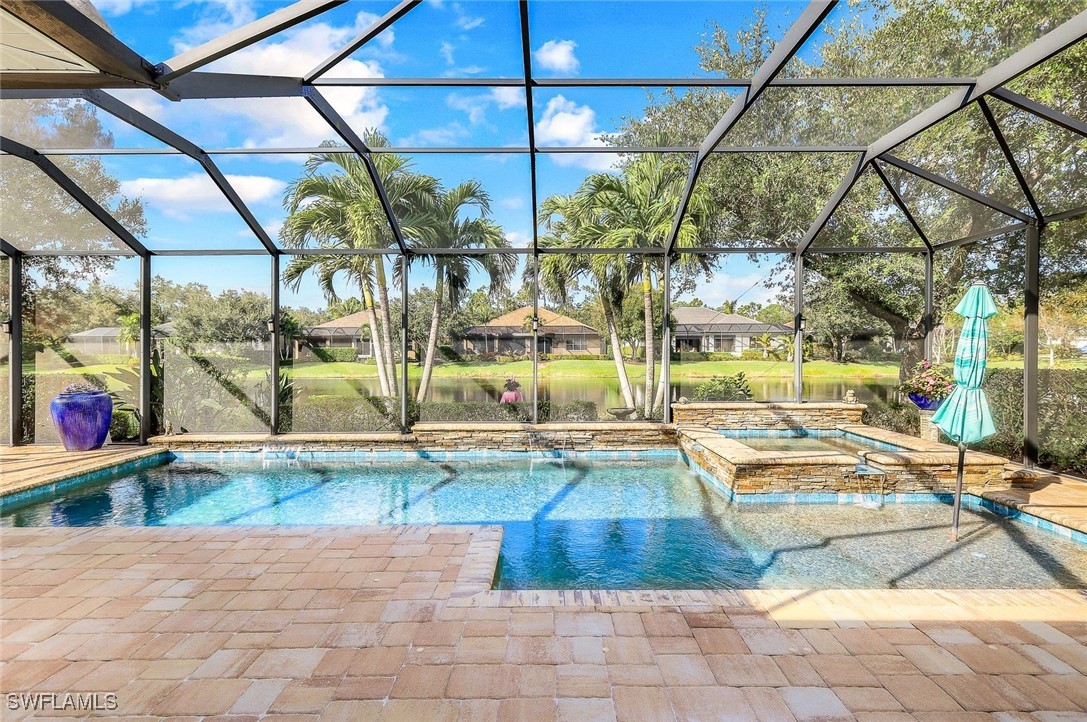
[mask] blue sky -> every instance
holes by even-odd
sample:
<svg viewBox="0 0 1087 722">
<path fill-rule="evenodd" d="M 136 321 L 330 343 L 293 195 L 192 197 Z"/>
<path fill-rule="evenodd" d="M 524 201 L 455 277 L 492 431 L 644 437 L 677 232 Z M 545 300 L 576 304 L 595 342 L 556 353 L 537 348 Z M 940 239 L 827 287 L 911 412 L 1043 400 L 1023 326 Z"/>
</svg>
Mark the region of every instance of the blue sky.
<svg viewBox="0 0 1087 722">
<path fill-rule="evenodd" d="M 696 47 L 713 20 L 731 31 L 751 20 L 755 2 L 576 2 L 537 0 L 530 4 L 532 63 L 538 77 L 700 77 Z M 430 0 L 329 72 L 329 77 L 521 77 L 523 73 L 517 3 Z M 397 146 L 523 146 L 528 143 L 524 91 L 514 88 L 325 88 L 326 97 L 358 132 L 376 127 Z M 259 248 L 259 243 L 195 164 L 179 156 L 107 156 L 102 160 L 122 182 L 122 192 L 144 198 L 150 229 L 146 240 L 149 248 Z M 170 102 L 151 92 L 117 91 L 118 96 L 206 149 L 312 146 L 335 135 L 301 98 Z M 96 0 L 96 4 L 119 38 L 156 63 L 289 4 L 243 0 Z M 208 71 L 302 75 L 391 8 L 394 3 L 353 0 L 204 68 Z M 534 94 L 536 140 L 539 146 L 603 145 L 602 135 L 617 130 L 623 117 L 640 116 L 647 101 L 647 89 L 541 89 Z M 472 177 L 482 182 L 492 197 L 493 216 L 518 248 L 531 244 L 532 222 L 528 158 L 520 155 L 419 154 L 413 158 L 418 170 L 434 175 L 450 186 Z M 265 228 L 274 236 L 284 217 L 281 201 L 285 186 L 300 173 L 304 155 L 264 154 L 254 156 L 220 155 L 214 157 Z M 539 196 L 574 190 L 587 173 L 610 168 L 615 156 L 566 154 L 541 156 L 538 165 Z M 168 265 L 175 281 L 199 280 L 213 287 L 266 288 L 264 261 L 251 260 L 221 265 L 226 273 L 208 274 L 216 263 L 173 261 Z M 758 269 L 737 259 L 729 262 L 730 274 L 700 295 L 713 304 L 740 293 Z M 779 37 L 804 7 L 804 2 L 770 2 L 768 13 Z M 137 131 L 110 120 L 117 146 L 144 147 L 160 145 Z M 315 284 L 308 283 L 287 302 L 319 307 L 323 303 Z"/>
</svg>

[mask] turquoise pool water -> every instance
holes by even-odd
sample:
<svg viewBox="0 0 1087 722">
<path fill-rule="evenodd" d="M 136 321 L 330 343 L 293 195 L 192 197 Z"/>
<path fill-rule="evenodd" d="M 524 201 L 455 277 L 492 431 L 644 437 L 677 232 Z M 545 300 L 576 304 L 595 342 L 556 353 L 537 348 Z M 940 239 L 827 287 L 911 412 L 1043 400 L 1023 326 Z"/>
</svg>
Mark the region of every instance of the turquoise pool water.
<svg viewBox="0 0 1087 722">
<path fill-rule="evenodd" d="M 986 511 L 964 510 L 963 540 L 956 546 L 946 540 L 951 508 L 941 503 L 889 504 L 876 511 L 847 504 L 734 504 L 672 454 L 639 459 L 581 458 L 533 464 L 527 455 L 450 461 L 407 458 L 383 460 L 307 455 L 297 461 L 244 461 L 197 454 L 183 460 L 116 475 L 3 509 L 0 520 L 4 526 L 197 525 L 266 525 L 494 523 L 506 528 L 495 586 L 502 588 L 882 588 L 1087 587 L 1087 547 Z"/>
<path fill-rule="evenodd" d="M 855 434 L 832 430 L 798 430 L 749 431 L 739 430 L 722 430 L 721 434 L 734 439 L 756 450 L 771 451 L 804 451 L 844 453 L 857 455 L 863 452 L 878 451 L 902 451 L 902 447 L 892 444 L 871 439 Z"/>
</svg>

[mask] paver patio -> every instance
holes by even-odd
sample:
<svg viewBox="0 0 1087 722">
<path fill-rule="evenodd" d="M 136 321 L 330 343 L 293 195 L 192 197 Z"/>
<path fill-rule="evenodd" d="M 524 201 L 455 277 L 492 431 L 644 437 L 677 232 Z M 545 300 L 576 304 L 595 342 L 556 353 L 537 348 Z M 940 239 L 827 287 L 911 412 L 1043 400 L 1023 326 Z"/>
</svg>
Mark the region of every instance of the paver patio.
<svg viewBox="0 0 1087 722">
<path fill-rule="evenodd" d="M 491 527 L 417 527 L 4 529 L 2 542 L 2 692 L 116 692 L 119 717 L 178 718 L 381 720 L 480 719 L 1002 720 L 1083 720 L 1087 701 L 1087 597 L 1076 591 L 917 591 L 561 593 L 486 592 L 501 536 Z M 5 711 L 5 720 L 29 717 L 25 712 Z"/>
</svg>

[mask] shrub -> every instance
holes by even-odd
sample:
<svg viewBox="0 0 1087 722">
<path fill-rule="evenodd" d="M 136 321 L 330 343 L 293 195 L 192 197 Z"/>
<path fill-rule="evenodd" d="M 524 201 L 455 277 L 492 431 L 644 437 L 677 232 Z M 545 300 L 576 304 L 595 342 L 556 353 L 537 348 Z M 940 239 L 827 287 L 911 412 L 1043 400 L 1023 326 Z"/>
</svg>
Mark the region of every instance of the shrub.
<svg viewBox="0 0 1087 722">
<path fill-rule="evenodd" d="M 508 404 L 502 404 L 495 402 L 437 402 L 431 401 L 420 404 L 418 421 L 424 423 L 457 422 L 489 422 L 526 423 L 532 420 L 532 402 L 523 402 Z"/>
<path fill-rule="evenodd" d="M 681 363 L 692 363 L 710 361 L 734 361 L 744 357 L 728 352 L 685 352 L 672 352 L 672 360 Z M 758 359 L 762 359 L 761 352 Z"/>
<path fill-rule="evenodd" d="M 540 360 L 547 360 L 552 362 L 571 361 L 611 360 L 611 356 L 604 354 L 591 354 L 587 353 L 571 354 L 553 354 L 540 354 Z"/>
<path fill-rule="evenodd" d="M 915 436 L 920 436 L 920 419 L 917 407 L 911 403 L 903 403 L 895 400 L 885 401 L 877 399 L 868 402 L 862 418 L 863 423 L 899 433 Z"/>
<path fill-rule="evenodd" d="M 559 404 L 553 404 L 548 401 L 539 401 L 538 417 L 541 422 L 571 422 L 594 421 L 598 420 L 599 416 L 598 408 L 595 402 L 582 400 Z"/>
<path fill-rule="evenodd" d="M 741 353 L 740 360 L 764 360 L 765 356 L 762 350 L 754 349 L 744 349 Z"/>
<path fill-rule="evenodd" d="M 111 421 L 109 433 L 111 441 L 115 442 L 122 442 L 137 438 L 140 432 L 140 424 L 137 415 L 131 411 L 114 409 Z"/>
<path fill-rule="evenodd" d="M 357 360 L 358 350 L 353 348 L 322 347 L 316 346 L 311 348 L 314 355 L 323 362 L 352 362 Z"/>
<path fill-rule="evenodd" d="M 99 365 L 116 365 L 121 366 L 134 364 L 138 363 L 138 358 L 130 354 L 117 353 L 104 354 L 93 354 L 87 360 L 88 365 L 92 364 Z"/>
<path fill-rule="evenodd" d="M 692 395 L 694 401 L 742 401 L 751 399 L 752 395 L 744 373 L 740 372 L 731 376 L 713 376 L 709 380 L 698 385 Z"/>
<path fill-rule="evenodd" d="M 353 396 L 315 395 L 296 399 L 289 407 L 289 414 L 281 413 L 281 431 L 289 431 L 318 433 L 384 431 L 400 429 L 400 399 L 375 396 Z"/>
</svg>

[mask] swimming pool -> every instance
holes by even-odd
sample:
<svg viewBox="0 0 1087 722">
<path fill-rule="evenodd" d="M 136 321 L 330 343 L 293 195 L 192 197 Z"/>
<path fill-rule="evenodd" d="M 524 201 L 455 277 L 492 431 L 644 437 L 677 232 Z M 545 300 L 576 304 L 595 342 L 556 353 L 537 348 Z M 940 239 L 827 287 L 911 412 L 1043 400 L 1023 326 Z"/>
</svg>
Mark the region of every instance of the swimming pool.
<svg viewBox="0 0 1087 722">
<path fill-rule="evenodd" d="M 738 430 L 723 430 L 718 433 L 736 440 L 753 449 L 761 451 L 780 451 L 791 452 L 808 451 L 845 453 L 855 455 L 872 451 L 903 451 L 902 447 L 851 433 L 834 430 L 814 430 L 797 429 L 791 430 L 756 431 Z"/>
<path fill-rule="evenodd" d="M 116 474 L 3 508 L 0 521 L 4 526 L 430 524 L 495 523 L 505 528 L 495 587 L 508 589 L 877 588 L 1087 587 L 1087 547 L 981 509 L 965 510 L 960 544 L 946 541 L 950 507 L 940 503 L 888 504 L 876 511 L 847 504 L 733 504 L 675 453 L 650 453 L 634 459 L 584 456 L 557 461 L 535 461 L 525 453 L 485 458 L 425 458 L 305 454 L 301 460 L 264 462 L 211 454 L 191 454 L 162 465 Z"/>
</svg>

